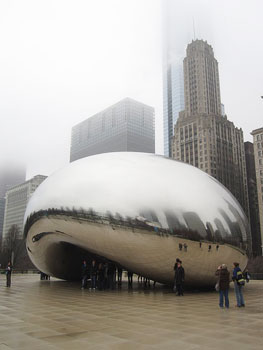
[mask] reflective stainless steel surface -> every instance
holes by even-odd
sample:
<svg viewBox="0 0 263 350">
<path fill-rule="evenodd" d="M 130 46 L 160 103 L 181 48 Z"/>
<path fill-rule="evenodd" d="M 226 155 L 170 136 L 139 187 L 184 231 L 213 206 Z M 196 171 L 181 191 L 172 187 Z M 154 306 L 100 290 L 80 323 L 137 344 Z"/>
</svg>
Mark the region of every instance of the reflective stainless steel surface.
<svg viewBox="0 0 263 350">
<path fill-rule="evenodd" d="M 248 258 L 243 251 L 247 248 L 249 229 L 248 222 L 242 209 L 231 193 L 212 177 L 190 165 L 152 154 L 122 152 L 102 154 L 85 158 L 72 163 L 49 177 L 36 190 L 28 205 L 25 216 L 25 231 L 29 256 L 39 269 L 61 278 L 74 278 L 74 271 L 79 269 L 79 260 L 86 252 L 112 260 L 133 271 L 165 283 L 171 282 L 173 277 L 173 264 L 176 257 L 181 257 L 188 272 L 188 284 L 210 284 L 214 282 L 214 270 L 220 262 L 229 264 L 238 259 L 244 267 Z M 204 273 L 197 273 L 196 264 L 205 265 Z M 188 245 L 187 251 L 179 250 L 179 243 Z"/>
</svg>

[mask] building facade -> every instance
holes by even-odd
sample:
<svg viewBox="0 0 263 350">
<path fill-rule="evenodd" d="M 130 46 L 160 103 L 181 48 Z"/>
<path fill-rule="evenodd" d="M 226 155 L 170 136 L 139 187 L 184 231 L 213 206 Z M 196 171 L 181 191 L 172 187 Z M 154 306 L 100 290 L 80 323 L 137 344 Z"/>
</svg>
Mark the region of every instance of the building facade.
<svg viewBox="0 0 263 350">
<path fill-rule="evenodd" d="M 9 189 L 6 193 L 5 213 L 4 216 L 3 232 L 2 245 L 4 245 L 6 237 L 8 236 L 8 231 L 13 224 L 17 225 L 20 231 L 20 238 L 22 238 L 23 232 L 23 224 L 24 216 L 27 204 L 31 196 L 39 185 L 46 179 L 46 176 L 41 175 L 37 175 L 31 179 L 21 184 L 15 186 Z"/>
<path fill-rule="evenodd" d="M 202 40 L 196 40 L 187 46 L 187 56 L 184 60 L 184 67 L 185 111 L 180 112 L 175 128 L 173 141 L 172 154 L 172 158 L 189 163 L 201 169 L 214 177 L 227 187 L 238 200 L 249 218 L 249 212 L 246 171 L 245 157 L 243 135 L 242 129 L 236 128 L 234 124 L 227 119 L 227 117 L 222 115 L 222 111 L 220 95 L 218 64 L 214 56 L 212 47 Z"/>
<path fill-rule="evenodd" d="M 3 227 L 5 207 L 5 198 L 7 190 L 12 187 L 16 185 L 24 182 L 26 178 L 26 170 L 25 166 L 14 162 L 4 162 L 0 164 L 1 171 L 0 172 L 0 242 L 1 242 L 3 231 Z"/>
<path fill-rule="evenodd" d="M 78 124 L 72 128 L 70 158 L 71 162 L 88 156 L 102 153 L 126 151 L 135 152 L 155 153 L 155 135 L 154 108 L 129 98 L 125 98 L 112 106 Z"/>
<path fill-rule="evenodd" d="M 249 201 L 250 219 L 250 223 L 252 243 L 252 250 L 253 256 L 257 256 L 262 254 L 261 245 L 262 245 L 261 240 L 260 228 L 259 213 L 258 201 L 257 186 L 256 174 L 255 165 L 254 148 L 253 143 L 249 142 L 244 142 L 245 150 L 246 166 L 247 174 L 248 196 Z"/>
<path fill-rule="evenodd" d="M 255 161 L 255 165 L 257 184 L 258 203 L 259 209 L 259 216 L 260 224 L 261 238 L 262 256 L 263 254 L 263 128 L 258 128 L 260 129 L 253 130 L 251 134 L 253 135 L 254 153 Z"/>
<path fill-rule="evenodd" d="M 180 111 L 184 110 L 184 92 L 183 67 L 181 62 L 167 62 L 163 64 L 163 121 L 164 143 L 164 155 L 168 157 L 172 157 L 172 143 L 174 132 L 174 127 L 179 116 Z"/>
</svg>

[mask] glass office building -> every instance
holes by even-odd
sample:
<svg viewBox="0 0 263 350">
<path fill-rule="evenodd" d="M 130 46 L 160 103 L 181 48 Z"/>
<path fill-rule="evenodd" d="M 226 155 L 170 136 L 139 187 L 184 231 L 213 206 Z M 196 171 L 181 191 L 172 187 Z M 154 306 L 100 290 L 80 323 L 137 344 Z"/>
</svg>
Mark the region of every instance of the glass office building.
<svg viewBox="0 0 263 350">
<path fill-rule="evenodd" d="M 72 128 L 71 140 L 70 161 L 74 161 L 78 159 L 93 155 L 102 153 L 126 151 L 133 152 L 138 152 L 155 153 L 155 136 L 154 113 L 154 108 L 129 98 L 125 98 L 112 106 L 78 124 Z"/>
<path fill-rule="evenodd" d="M 163 69 L 163 119 L 164 141 L 164 155 L 170 157 L 172 156 L 172 141 L 174 133 L 174 126 L 176 123 L 180 111 L 184 110 L 184 89 L 183 66 L 182 61 L 172 63 L 164 62 Z"/>
</svg>

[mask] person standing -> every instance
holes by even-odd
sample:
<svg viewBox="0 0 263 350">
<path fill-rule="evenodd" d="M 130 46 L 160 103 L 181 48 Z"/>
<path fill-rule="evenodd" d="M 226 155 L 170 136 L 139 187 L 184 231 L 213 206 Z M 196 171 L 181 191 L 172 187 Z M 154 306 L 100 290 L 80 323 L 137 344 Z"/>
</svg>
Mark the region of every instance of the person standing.
<svg viewBox="0 0 263 350">
<path fill-rule="evenodd" d="M 122 267 L 118 267 L 118 285 L 122 285 L 122 274 L 123 270 Z"/>
<path fill-rule="evenodd" d="M 133 284 L 133 272 L 132 272 L 128 270 L 128 287 L 132 288 Z"/>
<path fill-rule="evenodd" d="M 178 262 L 177 263 L 177 267 L 175 271 L 175 282 L 177 294 L 175 295 L 179 296 L 183 296 L 183 287 L 185 276 L 184 268 L 182 266 L 182 262 L 180 261 Z"/>
<path fill-rule="evenodd" d="M 178 258 L 176 258 L 176 261 L 174 265 L 174 284 L 173 291 L 176 292 L 176 271 L 178 266 L 178 262 L 182 262 L 181 263 L 183 262 Z"/>
<path fill-rule="evenodd" d="M 8 262 L 6 269 L 6 287 L 11 287 L 11 277 L 12 269 L 11 262 Z"/>
<path fill-rule="evenodd" d="M 82 264 L 81 273 L 82 281 L 82 285 L 81 289 L 85 289 L 87 286 L 87 282 L 88 274 L 87 263 L 85 259 Z"/>
<path fill-rule="evenodd" d="M 112 291 L 115 287 L 114 274 L 116 277 L 116 268 L 114 263 L 112 262 L 110 262 L 108 266 L 108 277 L 109 289 L 112 289 Z"/>
<path fill-rule="evenodd" d="M 239 266 L 239 263 L 235 262 L 233 263 L 234 267 L 233 272 L 232 279 L 234 283 L 235 293 L 236 295 L 237 305 L 235 306 L 240 307 L 245 307 L 245 304 L 242 290 L 244 285 L 245 285 L 245 280 L 243 276 L 242 272 Z"/>
<path fill-rule="evenodd" d="M 96 284 L 97 270 L 96 261 L 94 260 L 92 260 L 92 263 L 90 269 L 91 284 L 91 288 L 89 288 L 95 290 L 96 288 Z"/>
<path fill-rule="evenodd" d="M 229 308 L 229 297 L 228 297 L 230 278 L 230 274 L 228 270 L 227 271 L 227 267 L 225 264 L 221 264 L 223 265 L 219 266 L 215 274 L 218 276 L 219 292 L 219 304 L 220 308 L 223 308 L 225 303 L 225 307 L 228 308 Z"/>
<path fill-rule="evenodd" d="M 98 267 L 98 288 L 99 290 L 103 290 L 104 288 L 104 264 L 102 263 L 100 263 Z"/>
</svg>

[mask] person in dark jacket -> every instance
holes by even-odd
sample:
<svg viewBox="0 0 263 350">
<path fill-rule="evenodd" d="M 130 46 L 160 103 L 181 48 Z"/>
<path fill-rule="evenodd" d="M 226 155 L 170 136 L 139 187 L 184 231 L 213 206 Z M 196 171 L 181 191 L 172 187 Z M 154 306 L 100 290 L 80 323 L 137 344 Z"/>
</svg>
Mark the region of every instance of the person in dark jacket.
<svg viewBox="0 0 263 350">
<path fill-rule="evenodd" d="M 102 263 L 100 263 L 98 267 L 98 272 L 97 270 L 98 278 L 98 288 L 99 290 L 103 290 L 104 288 L 104 272 L 105 274 L 104 268 L 104 264 Z"/>
<path fill-rule="evenodd" d="M 85 259 L 82 264 L 81 271 L 82 284 L 81 289 L 83 289 L 87 287 L 87 283 L 88 273 L 87 263 Z"/>
<path fill-rule="evenodd" d="M 239 263 L 235 262 L 233 263 L 234 267 L 233 272 L 232 279 L 234 283 L 235 293 L 236 295 L 237 305 L 235 306 L 240 307 L 245 307 L 245 304 L 242 290 L 245 283 L 245 279 L 244 278 L 241 270 L 239 266 Z"/>
<path fill-rule="evenodd" d="M 181 296 L 179 295 L 183 296 L 183 287 L 185 276 L 184 268 L 182 266 L 182 262 L 180 261 L 178 262 L 177 263 L 177 267 L 175 271 L 175 282 L 177 294 L 175 295 Z"/>
<path fill-rule="evenodd" d="M 114 263 L 110 262 L 108 266 L 108 279 L 109 289 L 114 289 L 115 287 L 114 274 L 116 277 L 116 267 Z"/>
<path fill-rule="evenodd" d="M 175 292 L 177 291 L 176 286 L 176 272 L 178 265 L 178 263 L 181 263 L 182 265 L 182 261 L 178 258 L 176 258 L 176 261 L 174 265 L 174 284 L 173 291 Z"/>
<path fill-rule="evenodd" d="M 91 282 L 91 286 L 90 290 L 91 289 L 95 290 L 96 289 L 96 285 L 97 271 L 96 261 L 94 260 L 93 259 L 90 269 L 90 274 Z"/>
<path fill-rule="evenodd" d="M 11 277 L 12 269 L 11 262 L 8 262 L 5 273 L 6 273 L 6 287 L 10 287 L 11 285 Z"/>
<path fill-rule="evenodd" d="M 122 285 L 122 274 L 123 270 L 122 267 L 118 267 L 118 285 Z"/>
<path fill-rule="evenodd" d="M 221 309 L 222 307 L 223 309 L 225 303 L 225 308 L 229 308 L 229 299 L 228 295 L 230 279 L 230 274 L 228 270 L 227 271 L 227 266 L 224 264 L 220 265 L 215 273 L 218 278 L 219 290 L 219 305 Z"/>
<path fill-rule="evenodd" d="M 128 287 L 132 288 L 133 286 L 133 272 L 128 270 Z"/>
</svg>

